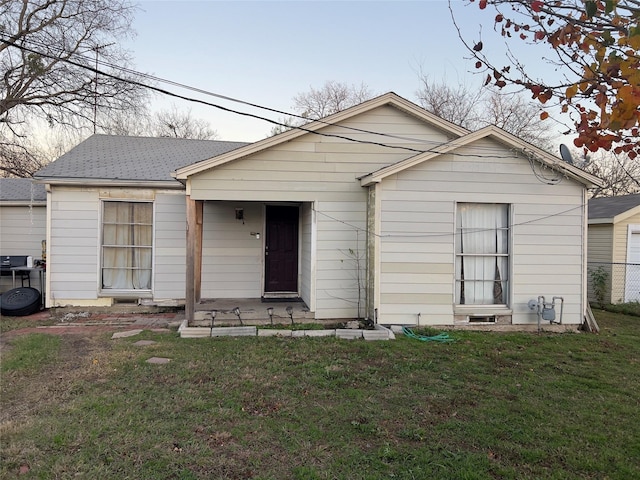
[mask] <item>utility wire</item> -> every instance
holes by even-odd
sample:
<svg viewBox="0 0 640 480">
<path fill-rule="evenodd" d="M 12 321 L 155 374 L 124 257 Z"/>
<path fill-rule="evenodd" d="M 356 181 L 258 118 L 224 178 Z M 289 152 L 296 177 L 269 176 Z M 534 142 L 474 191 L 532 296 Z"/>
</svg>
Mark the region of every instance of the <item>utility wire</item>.
<svg viewBox="0 0 640 480">
<path fill-rule="evenodd" d="M 456 235 L 455 232 L 424 234 L 378 234 L 366 228 L 359 227 L 348 222 L 339 219 L 319 210 L 314 209 L 314 211 L 328 218 L 333 221 L 340 223 L 354 230 L 363 232 L 379 238 L 425 238 L 448 237 Z M 511 229 L 517 227 L 539 222 L 551 218 L 557 217 L 571 212 L 586 207 L 586 204 L 581 204 L 560 212 L 543 216 L 530 220 L 512 224 L 508 227 Z M 496 230 L 493 228 L 479 228 L 475 229 L 468 229 L 466 233 L 476 233 Z"/>
<path fill-rule="evenodd" d="M 132 79 L 127 79 L 69 59 L 42 52 L 14 42 L 4 37 L 0 37 L 1 41 L 20 49 L 55 60 L 63 61 L 78 67 L 113 79 L 142 87 L 172 97 L 209 106 L 228 112 L 261 120 L 282 127 L 300 130 L 318 135 L 342 139 L 354 142 L 410 151 L 420 154 L 425 153 L 437 153 L 437 148 L 448 143 L 456 145 L 452 142 L 438 142 L 395 135 L 356 128 L 324 121 L 322 119 L 312 120 L 296 114 L 264 106 L 205 90 L 112 64 L 103 60 L 99 60 L 98 64 L 132 75 L 194 91 L 203 94 L 252 107 L 280 114 L 295 117 L 310 122 L 317 122 L 329 126 L 334 126 L 352 131 L 419 143 L 436 145 L 432 148 L 426 149 L 419 149 L 405 146 L 352 138 L 341 135 L 315 131 L 303 126 L 289 125 L 285 123 L 254 114 L 236 110 L 202 100 L 182 95 Z M 509 156 L 501 155 L 463 154 L 457 153 L 459 157 L 491 158 L 512 158 Z M 73 51 L 72 55 L 87 61 L 96 61 Z M 484 149 L 488 152 L 492 151 L 496 152 L 500 150 L 490 147 L 478 146 L 479 149 Z M 30 43 L 44 47 L 46 46 L 30 40 Z"/>
</svg>

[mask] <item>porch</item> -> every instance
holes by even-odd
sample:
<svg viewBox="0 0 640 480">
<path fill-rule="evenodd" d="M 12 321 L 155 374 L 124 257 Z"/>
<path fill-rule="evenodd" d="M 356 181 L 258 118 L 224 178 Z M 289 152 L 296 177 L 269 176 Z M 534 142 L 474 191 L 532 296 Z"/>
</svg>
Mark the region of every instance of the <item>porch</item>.
<svg viewBox="0 0 640 480">
<path fill-rule="evenodd" d="M 230 336 L 324 337 L 333 336 L 342 339 L 387 340 L 396 338 L 391 330 L 380 325 L 375 325 L 374 328 L 365 329 L 357 319 L 317 319 L 302 300 L 275 301 L 258 298 L 245 298 L 243 299 L 204 299 L 195 304 L 194 320 L 189 321 L 185 318 L 178 330 L 182 338 L 198 338 Z M 310 328 L 310 323 L 317 324 Z M 276 325 L 275 329 L 269 326 Z"/>
<path fill-rule="evenodd" d="M 276 324 L 307 323 L 327 323 L 327 320 L 317 320 L 306 304 L 301 300 L 266 300 L 259 298 L 242 298 L 238 299 L 203 299 L 196 303 L 193 320 L 189 326 L 240 326 Z"/>
</svg>

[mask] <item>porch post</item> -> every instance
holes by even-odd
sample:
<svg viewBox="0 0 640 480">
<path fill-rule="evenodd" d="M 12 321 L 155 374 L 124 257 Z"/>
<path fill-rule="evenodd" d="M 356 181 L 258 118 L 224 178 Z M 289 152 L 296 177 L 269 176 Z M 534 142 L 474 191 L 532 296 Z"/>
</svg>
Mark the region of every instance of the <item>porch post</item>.
<svg viewBox="0 0 640 480">
<path fill-rule="evenodd" d="M 380 196 L 378 195 L 379 183 L 368 186 L 367 199 L 367 246 L 366 250 L 367 254 L 366 259 L 366 307 L 365 316 L 372 320 L 376 321 L 376 310 L 379 306 L 380 278 L 379 266 L 380 244 Z"/>
<path fill-rule="evenodd" d="M 200 301 L 201 293 L 202 248 L 202 230 L 203 208 L 203 201 L 192 200 L 188 194 L 186 200 L 187 222 L 186 242 L 187 246 L 186 257 L 185 305 L 185 316 L 188 324 L 194 319 L 195 309 L 195 304 Z"/>
</svg>

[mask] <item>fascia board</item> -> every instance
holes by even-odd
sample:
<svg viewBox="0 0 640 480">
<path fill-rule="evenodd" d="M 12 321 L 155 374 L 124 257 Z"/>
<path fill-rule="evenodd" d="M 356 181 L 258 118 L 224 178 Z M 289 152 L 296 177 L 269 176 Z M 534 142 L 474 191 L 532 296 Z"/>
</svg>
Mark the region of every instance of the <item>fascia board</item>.
<svg viewBox="0 0 640 480">
<path fill-rule="evenodd" d="M 0 207 L 17 206 L 40 207 L 46 207 L 47 204 L 46 201 L 38 200 L 40 201 L 18 200 L 10 200 L 8 201 L 0 201 Z"/>
<path fill-rule="evenodd" d="M 640 214 L 640 205 L 637 206 L 632 208 L 613 217 L 613 222 L 614 224 L 624 220 L 634 215 L 639 214 Z"/>
<path fill-rule="evenodd" d="M 597 218 L 589 219 L 588 222 L 589 225 L 608 224 L 612 224 L 614 223 L 614 219 L 610 217 L 608 218 Z"/>
<path fill-rule="evenodd" d="M 181 182 L 161 181 L 125 180 L 106 179 L 86 178 L 68 178 L 46 177 L 38 177 L 33 179 L 37 183 L 49 185 L 74 186 L 103 187 L 124 187 L 147 188 L 172 189 L 184 190 L 185 186 Z"/>
</svg>

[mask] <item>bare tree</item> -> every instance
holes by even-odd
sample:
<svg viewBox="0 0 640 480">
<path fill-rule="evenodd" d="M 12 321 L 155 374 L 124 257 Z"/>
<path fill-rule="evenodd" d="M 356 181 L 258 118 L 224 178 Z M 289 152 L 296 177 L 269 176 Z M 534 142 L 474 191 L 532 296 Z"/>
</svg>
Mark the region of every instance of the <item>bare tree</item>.
<svg viewBox="0 0 640 480">
<path fill-rule="evenodd" d="M 421 87 L 415 92 L 418 102 L 423 108 L 440 117 L 470 130 L 474 130 L 480 127 L 479 111 L 485 102 L 486 96 L 486 91 L 479 88 L 472 88 L 462 82 L 453 85 L 443 80 L 438 83 L 434 81 L 427 75 L 420 73 Z"/>
<path fill-rule="evenodd" d="M 583 167 L 586 171 L 602 179 L 606 184 L 602 187 L 598 187 L 590 192 L 593 198 L 598 197 L 626 195 L 636 193 L 640 193 L 640 163 L 635 160 L 631 160 L 626 154 L 615 154 L 611 152 L 599 152 L 592 155 L 591 160 Z"/>
<path fill-rule="evenodd" d="M 171 110 L 164 110 L 156 113 L 152 120 L 151 128 L 153 132 L 153 136 L 164 137 L 173 137 L 206 140 L 212 140 L 218 137 L 217 132 L 213 129 L 207 121 L 195 118 L 191 116 L 191 111 L 183 112 L 178 111 L 174 105 Z"/>
<path fill-rule="evenodd" d="M 272 128 L 271 136 L 303 124 L 307 121 L 320 119 L 370 99 L 374 96 L 366 84 L 354 85 L 333 81 L 327 81 L 321 88 L 317 89 L 311 87 L 309 91 L 299 93 L 292 98 L 294 103 L 293 110 L 296 115 L 283 118 L 279 120 L 283 125 Z"/>
<path fill-rule="evenodd" d="M 538 105 L 525 100 L 522 95 L 515 93 L 508 94 L 491 90 L 483 107 L 484 117 L 482 121 L 486 124 L 493 124 L 514 135 L 532 144 L 549 151 L 553 146 L 553 137 L 552 124 L 548 121 L 541 121 L 540 116 L 540 109 Z"/>
<path fill-rule="evenodd" d="M 145 89 L 128 81 L 131 76 L 122 70 L 130 61 L 129 55 L 117 45 L 120 40 L 132 34 L 131 21 L 136 7 L 127 0 L 0 0 L 0 170 L 16 172 L 4 164 L 18 159 L 33 146 L 25 143 L 28 128 L 33 119 L 44 119 L 51 127 L 96 129 L 98 121 L 120 111 L 136 111 L 145 101 Z M 32 170 L 25 165 L 25 171 Z"/>
<path fill-rule="evenodd" d="M 416 93 L 420 106 L 446 120 L 450 121 L 470 130 L 475 130 L 490 125 L 495 125 L 520 138 L 537 146 L 549 150 L 552 146 L 553 133 L 549 122 L 543 122 L 539 117 L 540 110 L 538 106 L 530 102 L 525 101 L 521 95 L 515 93 L 509 94 L 485 88 L 472 88 L 465 84 L 459 84 L 452 86 L 445 81 L 435 82 L 425 75 L 421 75 L 421 87 Z"/>
<path fill-rule="evenodd" d="M 312 88 L 307 92 L 298 94 L 293 98 L 295 111 L 305 118 L 310 119 L 318 119 L 322 118 L 363 102 L 369 99 L 373 96 L 366 85 L 363 83 L 359 85 L 350 85 L 334 81 L 328 81 L 319 89 Z"/>
<path fill-rule="evenodd" d="M 0 167 L 0 177 L 28 177 L 32 176 L 34 172 L 38 170 L 48 163 L 48 157 L 38 146 L 30 145 L 25 142 L 21 145 L 0 143 L 1 166 Z"/>
</svg>

